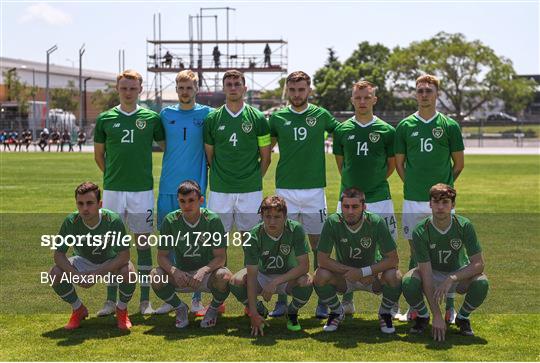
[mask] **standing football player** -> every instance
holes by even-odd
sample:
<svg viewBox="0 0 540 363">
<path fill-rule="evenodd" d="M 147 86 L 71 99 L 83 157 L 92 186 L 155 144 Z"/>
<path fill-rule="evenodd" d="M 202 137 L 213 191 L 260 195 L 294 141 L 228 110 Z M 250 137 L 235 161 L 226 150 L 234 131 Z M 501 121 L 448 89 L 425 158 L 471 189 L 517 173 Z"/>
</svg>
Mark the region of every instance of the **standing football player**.
<svg viewBox="0 0 540 363">
<path fill-rule="evenodd" d="M 206 196 L 207 176 L 207 163 L 204 149 L 203 132 L 204 119 L 213 108 L 196 103 L 196 97 L 198 90 L 198 75 L 190 70 L 185 70 L 178 73 L 176 77 L 176 90 L 178 97 L 178 104 L 164 108 L 160 114 L 167 142 L 167 147 L 163 155 L 163 159 L 157 204 L 158 214 L 158 229 L 164 217 L 169 213 L 178 209 L 177 187 L 182 182 L 189 179 L 197 182 L 201 189 L 202 196 Z M 204 316 L 205 312 L 201 300 L 201 292 L 195 292 L 191 304 L 191 311 L 200 315 Z M 171 305 L 166 303 L 156 310 L 156 314 L 166 314 L 172 309 Z"/>
<path fill-rule="evenodd" d="M 210 166 L 209 181 L 210 179 L 209 209 L 219 214 L 224 224 L 226 231 L 230 231 L 235 223 L 237 231 L 246 232 L 258 223 L 259 219 L 257 212 L 262 198 L 262 179 L 266 172 L 270 163 L 271 144 L 269 127 L 267 121 L 262 112 L 244 102 L 244 96 L 247 90 L 244 74 L 236 70 L 227 70 L 223 77 L 223 87 L 227 103 L 209 114 L 204 123 L 204 140 L 207 159 Z"/>
<path fill-rule="evenodd" d="M 373 108 L 377 101 L 376 88 L 373 84 L 367 81 L 359 81 L 353 85 L 351 101 L 355 110 L 355 116 L 341 123 L 334 132 L 333 151 L 341 178 L 340 194 L 345 188 L 357 187 L 366 193 L 366 209 L 381 216 L 385 221 L 394 240 L 397 241 L 397 225 L 389 185 L 387 179 L 395 170 L 394 143 L 395 129 L 391 126 L 373 114 Z M 351 293 L 344 295 L 342 303 L 346 314 L 353 314 L 355 310 Z M 337 211 L 342 211 L 339 201 Z"/>
<path fill-rule="evenodd" d="M 272 139 L 272 148 L 277 142 L 279 149 L 279 160 L 276 171 L 276 194 L 282 197 L 287 201 L 289 218 L 300 221 L 308 235 L 312 251 L 314 252 L 314 266 L 317 267 L 316 250 L 323 224 L 326 217 L 326 199 L 324 189 L 326 185 L 326 175 L 324 142 L 326 133 L 332 133 L 339 123 L 326 109 L 308 103 L 308 98 L 311 92 L 311 78 L 305 72 L 295 71 L 288 76 L 286 82 L 286 88 L 290 105 L 272 114 L 269 121 Z M 275 307 L 270 316 L 277 317 L 285 314 L 287 306 L 286 301 L 286 295 L 280 295 Z M 322 320 L 327 317 L 327 306 L 319 302 L 315 315 Z"/>
<path fill-rule="evenodd" d="M 152 147 L 154 139 L 165 150 L 163 127 L 159 116 L 156 112 L 140 107 L 137 102 L 142 89 L 142 76 L 134 70 L 127 70 L 117 76 L 117 88 L 121 104 L 97 116 L 94 137 L 94 151 L 96 163 L 104 174 L 104 184 L 103 203 L 104 207 L 117 212 L 127 223 L 137 242 L 137 263 L 139 274 L 148 276 L 152 268 L 152 259 L 150 246 L 146 242 L 148 235 L 153 231 L 154 207 L 152 164 Z M 142 314 L 154 313 L 149 300 L 150 283 L 141 283 L 140 310 Z M 102 310 L 98 312 L 98 316 L 113 314 L 116 297 L 116 286 L 109 286 L 107 290 L 107 300 Z M 144 277 L 139 280 L 145 281 Z"/>
<path fill-rule="evenodd" d="M 439 85 L 439 81 L 434 75 L 424 75 L 417 78 L 416 83 L 416 97 L 418 105 L 418 111 L 401 121 L 396 128 L 395 146 L 396 170 L 404 184 L 403 217 L 402 221 L 404 234 L 412 248 L 412 231 L 419 221 L 431 214 L 429 203 L 429 188 L 436 183 L 444 183 L 452 186 L 464 168 L 464 146 L 461 131 L 457 122 L 436 110 Z M 446 315 L 446 320 L 452 323 L 455 319 L 454 298 L 456 294 L 450 293 L 447 298 Z M 410 270 L 416 266 L 411 250 Z M 410 311 L 409 317 L 414 319 L 414 313 Z"/>
</svg>

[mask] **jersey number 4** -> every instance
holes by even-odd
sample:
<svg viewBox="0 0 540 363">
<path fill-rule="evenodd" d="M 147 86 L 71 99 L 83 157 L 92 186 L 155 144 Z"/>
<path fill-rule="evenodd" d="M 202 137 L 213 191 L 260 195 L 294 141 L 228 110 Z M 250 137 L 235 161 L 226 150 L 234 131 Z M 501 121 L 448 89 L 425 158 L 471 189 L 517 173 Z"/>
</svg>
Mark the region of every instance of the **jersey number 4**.
<svg viewBox="0 0 540 363">
<path fill-rule="evenodd" d="M 236 133 L 234 133 L 230 136 L 229 140 L 233 145 L 233 147 L 236 147 L 237 142 L 238 142 Z"/>
</svg>

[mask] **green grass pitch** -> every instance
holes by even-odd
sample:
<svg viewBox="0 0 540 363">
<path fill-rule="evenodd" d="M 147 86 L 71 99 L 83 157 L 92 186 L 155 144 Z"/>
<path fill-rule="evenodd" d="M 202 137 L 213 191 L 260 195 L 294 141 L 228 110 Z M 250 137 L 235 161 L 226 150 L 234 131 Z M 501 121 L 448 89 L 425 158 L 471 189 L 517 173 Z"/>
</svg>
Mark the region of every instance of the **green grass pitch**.
<svg viewBox="0 0 540 363">
<path fill-rule="evenodd" d="M 539 156 L 466 156 L 466 167 L 456 186 L 458 190 L 457 211 L 471 219 L 476 227 L 486 260 L 486 272 L 490 280 L 490 292 L 484 305 L 471 318 L 476 337 L 467 338 L 456 335 L 456 327 L 451 327 L 445 343 L 434 343 L 427 332 L 424 336 L 409 336 L 407 323 L 396 323 L 397 334 L 389 337 L 380 333 L 376 316 L 379 298 L 361 292 L 354 295 L 357 312 L 353 319 L 347 319 L 335 334 L 322 333 L 322 323 L 312 317 L 316 301 L 315 295 L 301 313 L 300 322 L 304 329 L 298 333 L 288 332 L 284 319 L 271 319 L 265 337 L 253 338 L 249 336 L 249 320 L 242 315 L 242 308 L 231 295 L 227 302 L 227 313 L 219 320 L 216 329 L 204 330 L 198 327 L 199 317 L 185 330 L 176 330 L 173 316 L 144 317 L 134 313 L 138 305 L 137 294 L 130 304 L 134 326 L 128 334 L 116 330 L 114 318 L 98 318 L 94 315 L 105 297 L 105 286 L 77 290 L 92 314 L 77 331 L 67 332 L 62 329 L 69 316 L 70 307 L 59 299 L 49 286 L 39 283 L 39 272 L 48 270 L 52 264 L 52 252 L 38 245 L 41 233 L 54 234 L 67 213 L 74 210 L 73 190 L 82 180 L 102 181 L 91 154 L 29 153 L 1 153 L 0 301 L 0 361 L 26 360 L 69 361 L 103 360 L 124 361 L 128 360 L 239 361 L 359 361 L 443 360 L 460 361 L 540 361 L 539 331 L 540 319 L 538 278 L 539 274 L 540 196 L 539 180 L 540 160 Z M 335 211 L 339 180 L 333 157 L 327 155 L 327 194 L 329 211 Z M 390 178 L 396 212 L 401 212 L 402 186 L 396 174 Z M 274 174 L 278 155 L 275 155 L 264 184 L 265 195 L 274 192 Z M 241 267 L 241 251 L 237 248 L 229 248 L 229 266 L 234 273 Z M 398 243 L 401 271 L 406 271 L 409 255 L 405 240 L 401 237 Z M 162 155 L 157 152 L 154 156 L 155 191 L 158 186 Z M 158 298 L 152 293 L 154 308 L 160 305 Z M 457 297 L 457 307 L 463 299 Z"/>
</svg>

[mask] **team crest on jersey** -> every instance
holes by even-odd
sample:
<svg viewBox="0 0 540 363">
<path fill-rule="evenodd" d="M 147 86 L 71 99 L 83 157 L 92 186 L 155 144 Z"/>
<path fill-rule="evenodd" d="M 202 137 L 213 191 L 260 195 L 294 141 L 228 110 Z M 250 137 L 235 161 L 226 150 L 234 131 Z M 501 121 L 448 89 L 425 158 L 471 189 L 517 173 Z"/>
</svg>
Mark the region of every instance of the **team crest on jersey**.
<svg viewBox="0 0 540 363">
<path fill-rule="evenodd" d="M 242 123 L 242 130 L 246 133 L 250 133 L 253 127 L 253 125 L 250 121 L 246 121 Z"/>
<path fill-rule="evenodd" d="M 372 241 L 371 237 L 362 237 L 360 241 L 361 246 L 366 249 L 370 247 L 372 243 Z"/>
<path fill-rule="evenodd" d="M 201 119 L 193 119 L 193 124 L 198 127 L 201 127 L 203 125 L 203 121 L 205 120 Z"/>
<path fill-rule="evenodd" d="M 461 248 L 462 244 L 462 243 L 461 239 L 452 239 L 450 242 L 450 246 L 455 250 L 459 250 Z"/>
<path fill-rule="evenodd" d="M 146 120 L 142 119 L 137 119 L 135 122 L 136 127 L 141 130 L 143 130 L 146 126 Z"/>
<path fill-rule="evenodd" d="M 280 253 L 284 255 L 289 255 L 289 254 L 291 251 L 291 247 L 288 245 L 281 245 L 279 249 L 280 249 Z"/>
<path fill-rule="evenodd" d="M 369 138 L 372 143 L 377 143 L 380 139 L 380 134 L 375 132 L 373 132 L 369 134 Z"/>
<path fill-rule="evenodd" d="M 316 125 L 317 119 L 314 117 L 306 117 L 306 122 L 308 126 L 312 127 Z"/>
<path fill-rule="evenodd" d="M 341 237 L 340 242 L 345 243 L 349 242 L 348 241 L 348 239 L 346 238 L 342 238 Z"/>
<path fill-rule="evenodd" d="M 437 127 L 433 129 L 432 128 L 432 133 L 434 137 L 438 139 L 442 137 L 443 135 L 443 129 L 441 127 Z"/>
</svg>

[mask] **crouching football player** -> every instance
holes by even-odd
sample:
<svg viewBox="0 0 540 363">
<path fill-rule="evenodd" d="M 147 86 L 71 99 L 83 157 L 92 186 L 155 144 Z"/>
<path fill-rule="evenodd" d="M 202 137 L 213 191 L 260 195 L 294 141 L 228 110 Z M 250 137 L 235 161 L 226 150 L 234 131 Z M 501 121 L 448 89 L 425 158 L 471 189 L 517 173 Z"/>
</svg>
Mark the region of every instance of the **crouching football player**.
<svg viewBox="0 0 540 363">
<path fill-rule="evenodd" d="M 206 208 L 200 208 L 204 201 L 200 187 L 195 181 L 187 180 L 180 184 L 177 193 L 180 209 L 167 214 L 162 222 L 160 231 L 161 235 L 157 259 L 159 267 L 152 270 L 152 286 L 157 296 L 173 307 L 176 312 L 176 328 L 184 328 L 189 324 L 188 315 L 188 306 L 180 300 L 176 292 L 211 292 L 213 299 L 200 324 L 205 329 L 216 325 L 219 309 L 229 294 L 229 281 L 232 275 L 225 266 L 227 258 L 226 251 L 227 242 L 223 225 L 219 216 Z M 171 264 L 169 253 L 173 249 L 175 256 L 175 264 Z M 162 237 L 171 237 L 167 241 Z"/>
<path fill-rule="evenodd" d="M 59 236 L 85 237 L 81 239 L 82 243 L 74 245 L 74 256 L 67 258 L 66 253 L 69 247 L 65 243 L 58 247 L 54 254 L 55 265 L 49 273 L 53 289 L 61 298 L 72 306 L 73 310 L 71 317 L 65 328 L 69 330 L 78 328 L 82 320 L 88 316 L 88 311 L 77 296 L 73 282 L 80 281 L 78 285 L 84 288 L 93 286 L 97 277 L 109 274 L 116 275 L 119 283 L 120 299 L 116 306 L 116 315 L 118 328 L 125 330 L 132 326 L 127 313 L 127 304 L 131 298 L 136 286 L 135 282 L 130 282 L 129 275 L 135 272 L 134 266 L 130 261 L 129 243 L 109 243 L 100 246 L 94 244 L 97 236 L 104 237 L 113 233 L 120 238 L 126 234 L 124 225 L 119 215 L 106 209 L 101 209 L 101 193 L 99 187 L 91 182 L 84 182 L 75 189 L 75 198 L 78 211 L 67 216 L 60 229 Z M 91 235 L 92 243 L 87 239 Z"/>
<path fill-rule="evenodd" d="M 487 277 L 483 272 L 484 268 L 484 262 L 480 246 L 472 223 L 466 218 L 450 213 L 455 206 L 456 191 L 450 186 L 440 183 L 433 186 L 429 191 L 432 216 L 426 218 L 417 225 L 413 232 L 413 251 L 419 266 L 404 275 L 402 286 L 404 296 L 411 307 L 418 311 L 418 316 L 415 321 L 415 325 L 411 329 L 411 333 L 423 333 L 429 322 L 429 314 L 422 296 L 426 296 L 433 316 L 432 333 L 435 340 L 441 341 L 445 339 L 446 326 L 439 305 L 448 293 L 455 293 L 466 294 L 464 302 L 455 320 L 461 334 L 469 336 L 474 335 L 469 320 L 470 313 L 478 308 L 486 298 L 489 287 Z"/>
<path fill-rule="evenodd" d="M 231 281 L 231 291 L 239 301 L 245 305 L 251 320 L 251 334 L 256 335 L 264 335 L 263 329 L 268 311 L 262 302 L 256 299 L 260 295 L 269 302 L 273 294 L 283 294 L 292 295 L 292 300 L 287 309 L 287 329 L 294 331 L 300 331 L 301 327 L 298 321 L 298 310 L 308 302 L 313 290 L 311 278 L 308 273 L 309 267 L 308 247 L 304 230 L 299 223 L 287 218 L 287 208 L 285 200 L 278 196 L 269 196 L 263 199 L 259 209 L 263 221 L 250 230 L 250 238 L 244 243 L 244 262 L 246 267 L 235 274 Z"/>
<path fill-rule="evenodd" d="M 330 314 L 323 330 L 329 332 L 337 330 L 339 324 L 345 318 L 343 306 L 335 293 L 345 294 L 358 290 L 362 290 L 378 294 L 382 293 L 382 299 L 379 311 L 379 319 L 382 333 L 394 333 L 395 329 L 392 322 L 391 309 L 398 300 L 401 293 L 401 275 L 397 267 L 399 261 L 395 243 L 384 220 L 378 215 L 365 210 L 365 196 L 363 192 L 353 186 L 344 190 L 341 195 L 341 212 L 330 215 L 324 224 L 318 248 L 318 258 L 319 266 L 315 273 L 314 282 L 314 288 L 321 300 L 329 306 Z M 335 247 L 336 253 L 336 259 L 329 257 Z"/>
</svg>

